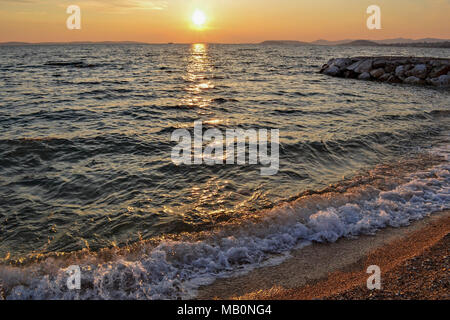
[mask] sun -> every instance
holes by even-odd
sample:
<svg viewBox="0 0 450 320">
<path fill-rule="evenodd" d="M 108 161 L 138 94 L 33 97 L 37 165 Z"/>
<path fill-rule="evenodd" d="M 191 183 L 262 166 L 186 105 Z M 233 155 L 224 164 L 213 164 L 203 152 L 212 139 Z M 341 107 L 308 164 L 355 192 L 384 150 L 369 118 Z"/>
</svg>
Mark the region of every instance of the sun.
<svg viewBox="0 0 450 320">
<path fill-rule="evenodd" d="M 192 21 L 196 27 L 201 27 L 205 24 L 206 20 L 206 16 L 203 11 L 197 9 L 193 14 L 192 17 Z"/>
</svg>

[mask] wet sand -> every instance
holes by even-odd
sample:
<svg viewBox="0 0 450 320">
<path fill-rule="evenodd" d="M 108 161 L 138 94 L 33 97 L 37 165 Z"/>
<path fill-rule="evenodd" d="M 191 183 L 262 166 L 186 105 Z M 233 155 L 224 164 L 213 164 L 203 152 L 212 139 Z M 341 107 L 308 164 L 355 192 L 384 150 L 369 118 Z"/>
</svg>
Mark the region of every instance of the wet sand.
<svg viewBox="0 0 450 320">
<path fill-rule="evenodd" d="M 450 228 L 450 211 L 435 213 L 425 219 L 415 222 L 405 228 L 388 228 L 381 230 L 374 236 L 363 236 L 356 239 L 341 239 L 335 243 L 311 245 L 293 252 L 291 258 L 277 266 L 257 269 L 246 275 L 228 279 L 219 279 L 211 285 L 201 288 L 197 297 L 199 299 L 317 299 L 390 299 L 394 298 L 407 299 L 448 299 L 449 276 L 448 267 L 448 248 Z M 378 291 L 367 290 L 366 282 L 369 275 L 366 271 L 369 265 L 378 265 L 381 270 L 382 289 Z"/>
</svg>

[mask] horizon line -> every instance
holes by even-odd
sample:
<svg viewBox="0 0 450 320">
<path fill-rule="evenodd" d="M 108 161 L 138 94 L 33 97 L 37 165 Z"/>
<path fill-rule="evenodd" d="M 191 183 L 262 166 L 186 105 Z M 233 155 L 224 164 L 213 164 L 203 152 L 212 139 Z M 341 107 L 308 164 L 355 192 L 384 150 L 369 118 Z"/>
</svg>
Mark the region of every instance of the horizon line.
<svg viewBox="0 0 450 320">
<path fill-rule="evenodd" d="M 0 45 L 11 44 L 36 45 L 49 44 L 84 44 L 82 43 L 91 44 L 105 44 L 109 43 L 114 44 L 120 43 L 125 44 L 140 44 L 155 45 L 176 44 L 187 45 L 199 43 L 210 44 L 261 44 L 265 42 L 294 42 L 310 44 L 315 44 L 318 42 L 328 42 L 332 43 L 348 41 L 357 41 L 361 40 L 366 41 L 374 41 L 372 42 L 382 41 L 405 40 L 410 41 L 431 40 L 435 40 L 443 42 L 450 41 L 450 39 L 429 37 L 421 38 L 406 38 L 401 37 L 397 38 L 391 38 L 377 39 L 375 40 L 358 38 L 350 39 L 352 38 L 336 40 L 319 39 L 311 41 L 296 40 L 276 39 L 266 40 L 255 42 L 183 42 L 173 42 L 169 41 L 165 42 L 150 42 L 130 40 L 104 40 L 94 41 L 90 40 L 68 41 L 40 41 L 36 42 L 22 41 L 6 41 L 0 42 Z"/>
</svg>

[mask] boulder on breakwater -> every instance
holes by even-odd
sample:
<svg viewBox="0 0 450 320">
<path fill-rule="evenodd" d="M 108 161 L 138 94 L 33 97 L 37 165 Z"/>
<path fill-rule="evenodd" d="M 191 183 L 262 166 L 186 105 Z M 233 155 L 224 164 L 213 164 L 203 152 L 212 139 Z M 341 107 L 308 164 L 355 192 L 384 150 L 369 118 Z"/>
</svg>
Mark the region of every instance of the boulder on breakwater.
<svg viewBox="0 0 450 320">
<path fill-rule="evenodd" d="M 430 85 L 440 87 L 450 88 L 450 59 L 440 58 L 416 57 L 354 57 L 352 58 L 340 58 L 332 59 L 321 68 L 320 73 L 331 76 L 345 78 L 351 78 L 363 80 L 370 80 L 391 83 L 402 83 L 414 85 Z"/>
</svg>

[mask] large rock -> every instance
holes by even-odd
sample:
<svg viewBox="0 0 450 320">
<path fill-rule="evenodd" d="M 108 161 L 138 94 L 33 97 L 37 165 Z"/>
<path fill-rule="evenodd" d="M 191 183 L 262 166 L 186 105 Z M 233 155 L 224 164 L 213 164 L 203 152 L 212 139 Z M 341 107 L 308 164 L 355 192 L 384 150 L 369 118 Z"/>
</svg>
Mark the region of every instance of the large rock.
<svg viewBox="0 0 450 320">
<path fill-rule="evenodd" d="M 373 63 L 373 68 L 382 68 L 386 66 L 388 62 L 386 59 L 375 59 Z"/>
<path fill-rule="evenodd" d="M 353 71 L 347 70 L 346 69 L 343 73 L 343 76 L 346 78 L 356 78 L 360 75 L 359 74 Z"/>
<path fill-rule="evenodd" d="M 393 75 L 389 73 L 385 73 L 380 77 L 377 79 L 380 81 L 385 82 L 389 80 L 389 78 L 393 76 Z"/>
<path fill-rule="evenodd" d="M 340 75 L 338 74 L 342 71 L 336 66 L 332 66 L 334 65 L 330 66 L 329 67 L 324 69 L 323 73 L 330 76 L 335 76 Z"/>
<path fill-rule="evenodd" d="M 361 63 L 359 67 L 355 69 L 355 72 L 359 73 L 370 72 L 372 68 L 373 61 L 371 59 L 369 60 L 365 60 Z"/>
<path fill-rule="evenodd" d="M 343 69 L 348 67 L 349 66 L 353 63 L 353 60 L 349 58 L 337 58 L 339 59 L 335 59 L 330 65 L 331 66 L 335 66 L 339 68 L 339 69 Z"/>
<path fill-rule="evenodd" d="M 355 73 L 355 69 L 362 63 L 362 60 L 358 60 L 360 61 L 355 62 L 346 68 L 347 70 L 354 71 Z"/>
<path fill-rule="evenodd" d="M 440 77 L 432 79 L 429 81 L 434 85 L 440 87 L 449 87 L 450 85 L 450 75 L 441 75 Z"/>
<path fill-rule="evenodd" d="M 387 64 L 384 68 L 387 74 L 388 73 L 393 73 L 395 70 L 395 66 L 392 64 Z"/>
<path fill-rule="evenodd" d="M 385 74 L 385 72 L 383 68 L 377 68 L 379 69 L 375 69 L 370 72 L 370 75 L 375 78 L 377 79 L 381 77 L 381 76 Z"/>
<path fill-rule="evenodd" d="M 358 61 L 347 67 L 347 70 L 353 71 L 357 73 L 361 73 L 368 72 L 372 69 L 372 60 L 370 59 L 364 59 L 359 61 Z"/>
<path fill-rule="evenodd" d="M 431 78 L 436 78 L 442 76 L 440 75 L 444 75 L 448 74 L 449 71 L 450 73 L 450 65 L 442 65 L 438 67 L 436 67 L 432 70 L 428 76 Z"/>
<path fill-rule="evenodd" d="M 428 73 L 427 66 L 424 64 L 419 64 L 417 65 L 416 65 L 410 70 L 406 72 L 406 75 L 410 77 L 412 76 L 420 79 L 424 79 L 426 78 Z"/>
<path fill-rule="evenodd" d="M 370 73 L 366 72 L 364 72 L 358 76 L 358 79 L 361 80 L 370 80 L 371 78 L 371 77 Z"/>
<path fill-rule="evenodd" d="M 404 79 L 405 77 L 406 67 L 403 65 L 399 65 L 401 66 L 396 67 L 395 72 L 395 76 L 401 79 Z"/>
<path fill-rule="evenodd" d="M 402 80 L 397 77 L 398 76 L 392 75 L 387 79 L 387 82 L 392 83 L 402 83 Z"/>
<path fill-rule="evenodd" d="M 411 77 L 406 78 L 403 82 L 407 84 L 424 84 L 424 80 L 423 80 L 419 78 L 414 76 L 409 76 Z"/>
</svg>

